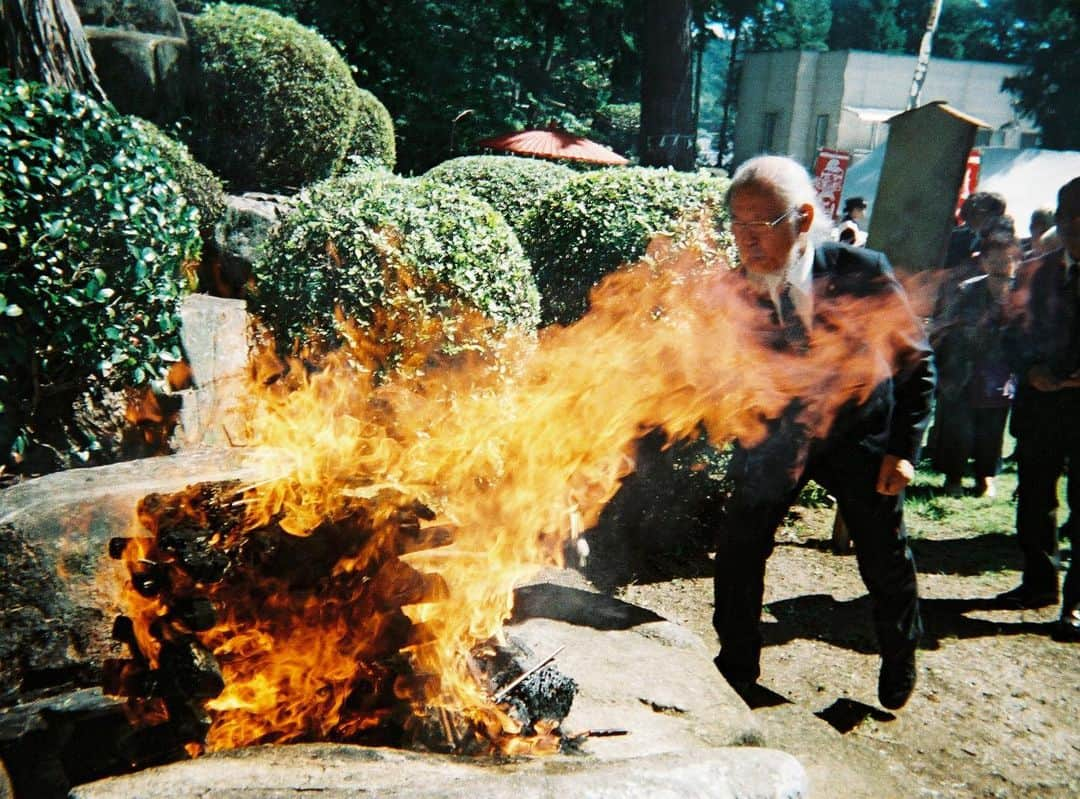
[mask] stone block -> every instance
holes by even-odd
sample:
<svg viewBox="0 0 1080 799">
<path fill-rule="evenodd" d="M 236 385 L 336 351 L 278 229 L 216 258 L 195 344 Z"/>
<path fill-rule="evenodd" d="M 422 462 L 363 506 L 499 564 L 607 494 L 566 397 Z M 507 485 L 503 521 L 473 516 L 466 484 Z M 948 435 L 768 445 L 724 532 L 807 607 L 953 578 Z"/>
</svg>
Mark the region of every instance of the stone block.
<svg viewBox="0 0 1080 799">
<path fill-rule="evenodd" d="M 248 193 L 241 195 L 226 195 L 226 210 L 215 229 L 215 243 L 222 257 L 222 267 L 228 272 L 222 277 L 232 285 L 243 285 L 251 274 L 255 263 L 261 255 L 268 236 L 288 209 L 288 198 L 278 195 L 259 193 Z"/>
<path fill-rule="evenodd" d="M 167 124 L 179 118 L 183 110 L 183 98 L 188 76 L 188 46 L 185 39 L 90 26 L 85 29 L 95 62 L 98 76 L 109 99 L 121 113 L 136 115 L 159 124 Z"/>
<path fill-rule="evenodd" d="M 248 317 L 245 302 L 241 300 L 219 298 L 201 294 L 192 294 L 185 298 L 180 308 L 182 345 L 193 374 L 194 385 L 199 388 L 210 388 L 219 382 L 243 375 L 246 371 L 250 346 Z"/>
<path fill-rule="evenodd" d="M 241 407 L 247 388 L 247 371 L 250 346 L 250 330 L 245 301 L 194 294 L 186 297 L 181 307 L 181 337 L 184 350 L 193 374 L 194 388 L 180 392 L 182 401 L 179 426 L 174 436 L 174 446 L 179 449 L 197 446 L 231 446 L 243 442 L 245 426 Z"/>
<path fill-rule="evenodd" d="M 75 0 L 75 5 L 83 25 L 154 34 L 173 37 L 186 38 L 186 33 L 174 0 Z"/>
</svg>

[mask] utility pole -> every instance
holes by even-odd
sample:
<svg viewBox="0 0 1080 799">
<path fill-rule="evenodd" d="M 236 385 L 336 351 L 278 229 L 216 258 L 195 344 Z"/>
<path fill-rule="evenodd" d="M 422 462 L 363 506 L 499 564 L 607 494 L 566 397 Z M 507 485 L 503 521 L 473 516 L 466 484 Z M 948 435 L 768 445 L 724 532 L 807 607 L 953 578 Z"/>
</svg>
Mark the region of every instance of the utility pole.
<svg viewBox="0 0 1080 799">
<path fill-rule="evenodd" d="M 907 111 L 917 107 L 928 68 L 931 53 L 933 36 L 937 28 L 943 4 L 942 0 L 932 0 L 925 31 L 922 38 L 920 48 L 907 103 Z"/>
</svg>

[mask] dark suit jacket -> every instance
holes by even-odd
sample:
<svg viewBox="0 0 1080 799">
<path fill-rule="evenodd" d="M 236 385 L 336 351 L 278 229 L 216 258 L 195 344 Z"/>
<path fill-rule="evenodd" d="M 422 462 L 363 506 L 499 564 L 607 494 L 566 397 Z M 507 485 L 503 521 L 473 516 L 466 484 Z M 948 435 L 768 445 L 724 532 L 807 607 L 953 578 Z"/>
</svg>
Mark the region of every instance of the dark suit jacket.
<svg viewBox="0 0 1080 799">
<path fill-rule="evenodd" d="M 1080 276 L 1067 274 L 1064 251 L 1059 249 L 1033 261 L 1025 262 L 1019 270 L 1014 296 L 1016 300 L 1006 338 L 1007 353 L 1018 378 L 1017 395 L 1014 404 L 1011 431 L 1017 436 L 1043 433 L 1055 435 L 1076 427 L 1080 417 L 1080 389 L 1065 389 L 1053 392 L 1038 392 L 1027 381 L 1027 372 L 1035 365 L 1046 364 L 1057 378 L 1065 378 L 1080 368 L 1080 310 L 1078 306 L 1077 283 Z"/>
<path fill-rule="evenodd" d="M 813 269 L 813 323 L 815 327 L 838 328 L 837 320 L 867 308 L 864 325 L 883 325 L 888 318 L 893 324 L 893 328 L 882 332 L 888 335 L 888 350 L 864 353 L 865 357 L 878 359 L 889 376 L 875 385 L 863 401 L 849 400 L 842 405 L 820 445 L 829 450 L 857 445 L 877 455 L 890 454 L 916 462 L 929 416 L 935 381 L 932 352 L 921 321 L 911 311 L 905 292 L 897 280 L 886 257 L 881 252 L 830 242 L 816 248 Z M 874 317 L 872 309 L 888 307 L 893 311 L 887 316 Z M 834 365 L 839 374 L 846 368 L 843 362 Z M 869 301 L 864 304 L 851 301 L 861 298 Z"/>
</svg>

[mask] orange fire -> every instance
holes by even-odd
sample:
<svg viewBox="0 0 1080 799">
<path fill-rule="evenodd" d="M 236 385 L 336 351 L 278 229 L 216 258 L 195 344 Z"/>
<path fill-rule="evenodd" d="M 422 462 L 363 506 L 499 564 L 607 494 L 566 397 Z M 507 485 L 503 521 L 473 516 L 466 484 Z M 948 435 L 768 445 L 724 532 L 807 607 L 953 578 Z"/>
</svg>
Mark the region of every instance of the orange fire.
<svg viewBox="0 0 1080 799">
<path fill-rule="evenodd" d="M 402 609 L 414 627 L 401 648 L 422 680 L 405 681 L 372 667 L 395 619 L 358 576 L 355 597 L 316 597 L 269 584 L 253 598 L 215 587 L 210 594 L 220 615 L 216 627 L 198 636 L 220 661 L 225 689 L 207 704 L 213 722 L 206 745 L 215 750 L 260 742 L 344 736 L 380 722 L 386 710 L 364 709 L 359 684 L 374 695 L 388 690 L 411 702 L 417 718 L 440 713 L 450 739 L 457 734 L 448 719 L 469 718 L 473 728 L 504 751 L 551 749 L 557 740 L 545 729 L 526 742 L 514 737 L 521 725 L 486 694 L 469 663 L 473 647 L 499 637 L 510 612 L 513 588 L 545 565 L 561 564 L 564 544 L 589 529 L 634 465 L 634 442 L 649 429 L 662 428 L 671 441 L 706 433 L 720 447 L 737 437 L 752 444 L 795 395 L 807 398 L 803 420 L 822 435 L 841 404 L 862 398 L 897 366 L 878 353 L 902 351 L 911 314 L 902 303 L 889 298 L 823 308 L 806 357 L 767 351 L 748 331 L 763 323 L 760 310 L 741 295 L 722 256 L 702 240 L 690 248 L 659 247 L 640 263 L 611 275 L 592 293 L 590 313 L 574 325 L 544 329 L 536 338 L 513 332 L 498 337 L 494 355 L 471 353 L 441 359 L 429 345 L 409 350 L 395 371 L 386 371 L 385 328 L 414 341 L 432 341 L 437 319 L 379 319 L 373 335 L 348 325 L 348 344 L 311 371 L 295 364 L 288 370 L 266 354 L 253 365 L 249 437 L 273 462 L 267 480 L 242 494 L 248 531 L 274 524 L 293 536 L 306 536 L 361 511 L 375 534 L 332 568 L 336 576 L 362 575 L 393 551 L 410 568 L 382 576 L 386 592 L 405 591 Z M 136 626 L 151 653 L 157 647 L 144 631 L 166 609 L 133 593 Z M 445 544 L 405 553 L 397 542 L 406 525 L 412 535 L 437 529 Z M 417 520 L 413 507 L 432 509 Z"/>
</svg>

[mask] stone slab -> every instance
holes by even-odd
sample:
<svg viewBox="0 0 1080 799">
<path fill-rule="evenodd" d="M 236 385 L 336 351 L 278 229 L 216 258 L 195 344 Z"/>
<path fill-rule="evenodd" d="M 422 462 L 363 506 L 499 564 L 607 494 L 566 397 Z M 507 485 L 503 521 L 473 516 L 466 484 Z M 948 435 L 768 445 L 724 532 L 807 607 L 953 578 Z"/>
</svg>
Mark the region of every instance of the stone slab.
<svg viewBox="0 0 1080 799">
<path fill-rule="evenodd" d="M 74 799 L 182 799 L 212 796 L 216 799 L 277 799 L 316 795 L 325 799 L 365 796 L 396 797 L 442 797 L 446 799 L 515 799 L 541 797 L 604 799 L 686 799 L 692 797 L 723 799 L 799 799 L 807 796 L 804 773 L 798 761 L 781 751 L 755 748 L 722 748 L 693 750 L 645 757 L 599 760 L 588 755 L 524 758 L 508 763 L 330 744 L 309 744 L 290 746 L 268 746 L 233 751 L 78 786 L 69 794 Z"/>
<path fill-rule="evenodd" d="M 112 617 L 117 611 L 116 592 L 125 576 L 121 565 L 107 556 L 107 539 L 131 533 L 138 501 L 151 492 L 176 492 L 195 482 L 235 479 L 253 482 L 279 472 L 273 454 L 238 450 L 200 450 L 177 455 L 60 472 L 13 485 L 0 492 L 0 562 L 8 579 L 17 580 L 0 587 L 0 658 L 0 702 L 33 673 L 46 674 L 49 669 L 91 669 L 116 648 L 109 638 Z"/>
</svg>

